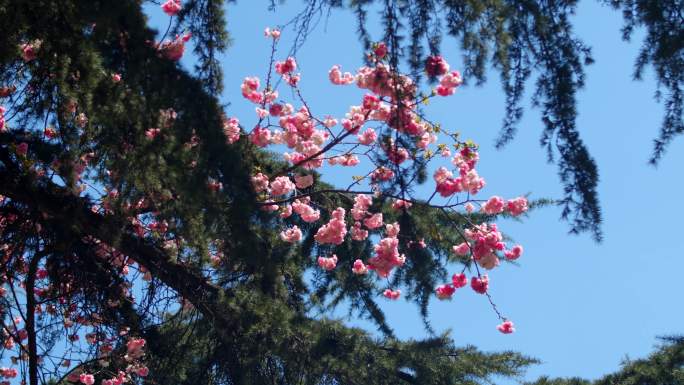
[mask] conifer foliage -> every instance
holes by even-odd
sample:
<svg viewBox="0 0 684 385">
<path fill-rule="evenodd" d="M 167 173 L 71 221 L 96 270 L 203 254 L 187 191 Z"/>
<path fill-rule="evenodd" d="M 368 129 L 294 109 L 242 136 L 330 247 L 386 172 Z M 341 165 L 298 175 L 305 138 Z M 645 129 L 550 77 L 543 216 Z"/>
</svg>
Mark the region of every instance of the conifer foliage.
<svg viewBox="0 0 684 385">
<path fill-rule="evenodd" d="M 352 74 L 333 67 L 328 75 L 332 87 L 356 84 L 361 102 L 340 119 L 312 114 L 299 87 L 296 58 L 264 56 L 265 67 L 273 69 L 266 80 L 247 76 L 240 94 L 256 107 L 257 117 L 233 117 L 217 102 L 222 80 L 217 55 L 227 46 L 222 2 L 214 0 L 171 0 L 158 4 L 169 18 L 169 29 L 157 35 L 148 24 L 140 1 L 34 1 L 0 0 L 3 33 L 0 39 L 0 267 L 3 383 L 57 383 L 118 385 L 123 383 L 292 384 L 431 384 L 482 383 L 494 375 L 517 376 L 532 360 L 514 352 L 483 353 L 471 347 L 456 348 L 447 334 L 416 342 L 396 340 L 377 302 L 402 298 L 416 302 L 425 318 L 431 298 L 448 299 L 468 283 L 475 294 L 493 305 L 491 332 L 512 333 L 515 326 L 493 304 L 486 271 L 522 256 L 522 246 L 506 244 L 494 221 L 498 216 L 521 216 L 528 208 L 527 198 L 474 197 L 485 185 L 475 169 L 478 146 L 431 122 L 417 106 L 431 97 L 448 97 L 463 80 L 441 57 L 430 58 L 425 71 L 440 81 L 434 92 L 421 92 L 423 85 L 398 71 L 384 42 L 373 45 L 373 62 Z M 366 167 L 366 172 L 343 187 L 322 183 L 321 164 L 333 167 Z M 333 309 L 341 306 L 377 324 L 379 337 L 329 318 Z M 177 63 L 192 47 L 198 66 L 187 72 Z M 413 189 L 421 182 L 434 187 L 433 197 L 419 197 Z M 293 90 L 298 98 L 288 102 L 277 97 L 277 85 Z M 263 38 L 275 47 L 281 31 L 268 28 Z M 444 164 L 428 179 L 428 162 Z M 449 267 L 462 270 L 448 277 Z"/>
<path fill-rule="evenodd" d="M 681 336 L 661 337 L 661 344 L 646 358 L 633 360 L 627 358 L 622 364 L 622 368 L 616 372 L 604 376 L 594 381 L 590 381 L 578 378 L 562 378 L 552 379 L 543 377 L 527 385 L 646 385 L 672 385 L 684 383 L 684 340 Z"/>
</svg>

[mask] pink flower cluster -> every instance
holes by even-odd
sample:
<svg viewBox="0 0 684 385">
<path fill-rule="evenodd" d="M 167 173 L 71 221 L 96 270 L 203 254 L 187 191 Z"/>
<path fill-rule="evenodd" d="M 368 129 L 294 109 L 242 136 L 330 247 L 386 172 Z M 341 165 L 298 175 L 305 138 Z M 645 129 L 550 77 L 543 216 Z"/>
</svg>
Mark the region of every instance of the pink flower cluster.
<svg viewBox="0 0 684 385">
<path fill-rule="evenodd" d="M 464 233 L 469 242 L 464 242 L 453 247 L 454 254 L 463 256 L 471 252 L 472 258 L 481 266 L 486 269 L 492 269 L 499 265 L 499 258 L 496 253 L 498 251 L 503 251 L 506 258 L 512 260 L 519 258 L 522 254 L 523 250 L 522 246 L 516 245 L 509 250 L 505 250 L 505 244 L 502 235 L 495 224 L 490 224 L 484 223 L 470 229 L 466 229 Z"/>
<path fill-rule="evenodd" d="M 294 183 L 290 179 L 289 177 L 285 176 L 279 176 L 274 179 L 270 184 L 270 190 L 272 196 L 281 196 L 286 195 L 293 191 L 296 187 Z"/>
<path fill-rule="evenodd" d="M 398 223 L 386 224 L 386 237 L 380 240 L 378 244 L 374 245 L 375 256 L 369 259 L 368 268 L 374 270 L 382 278 L 388 277 L 393 268 L 403 266 L 405 262 L 405 254 L 400 254 L 398 249 L 399 243 L 398 235 L 400 230 L 400 227 Z"/>
<path fill-rule="evenodd" d="M 184 53 L 185 48 L 185 44 L 191 37 L 191 33 L 186 33 L 182 35 L 177 35 L 174 40 L 166 41 L 158 44 L 158 50 L 167 60 L 177 61 L 181 59 Z"/>
<path fill-rule="evenodd" d="M 434 174 L 434 179 L 437 185 L 437 192 L 444 197 L 448 197 L 459 192 L 467 192 L 471 194 L 476 194 L 484 187 L 485 183 L 484 179 L 480 177 L 475 169 L 475 165 L 480 156 L 472 148 L 465 147 L 453 157 L 452 162 L 459 170 L 459 176 L 454 178 L 452 173 L 444 167 L 440 167 Z"/>
<path fill-rule="evenodd" d="M 460 86 L 463 82 L 461 75 L 459 71 L 453 71 L 442 76 L 436 89 L 436 93 L 441 96 L 449 96 L 454 94 L 456 88 Z"/>
<path fill-rule="evenodd" d="M 364 264 L 362 260 L 358 259 L 356 259 L 353 264 L 352 271 L 355 274 L 360 275 L 364 275 L 368 273 L 368 267 Z"/>
<path fill-rule="evenodd" d="M 507 210 L 511 215 L 516 216 L 520 215 L 528 210 L 528 200 L 524 197 L 520 197 L 509 200 L 505 202 L 502 198 L 497 196 L 492 196 L 482 207 L 482 211 L 488 214 L 492 215 L 499 214 Z"/>
<path fill-rule="evenodd" d="M 304 197 L 294 201 L 291 206 L 293 211 L 300 216 L 303 221 L 309 223 L 317 221 L 320 217 L 320 211 L 311 207 L 308 203 L 310 202 L 310 197 Z"/>
<path fill-rule="evenodd" d="M 397 300 L 401 295 L 401 290 L 397 289 L 398 290 L 386 289 L 383 293 L 384 296 L 389 299 L 393 300 Z"/>
<path fill-rule="evenodd" d="M 467 279 L 464 273 L 454 274 L 452 277 L 452 284 L 447 284 L 441 285 L 436 288 L 436 294 L 439 299 L 444 300 L 451 299 L 452 295 L 455 293 L 456 289 L 461 288 L 467 285 Z"/>
<path fill-rule="evenodd" d="M 4 377 L 5 378 L 15 378 L 18 374 L 18 373 L 17 369 L 13 368 L 7 368 L 3 367 L 1 368 L 0 369 L 0 376 Z"/>
<path fill-rule="evenodd" d="M 513 322 L 509 321 L 510 320 L 506 320 L 496 327 L 501 333 L 508 334 L 513 333 L 515 330 Z"/>
<path fill-rule="evenodd" d="M 127 351 L 125 359 L 132 360 L 141 358 L 144 354 L 143 348 L 144 348 L 146 343 L 145 339 L 139 338 L 133 338 L 128 341 L 126 345 Z"/>
<path fill-rule="evenodd" d="M 169 16 L 174 16 L 182 9 L 181 0 L 169 0 L 167 1 L 161 5 L 162 10 Z"/>
<path fill-rule="evenodd" d="M 94 376 L 91 374 L 89 374 L 83 373 L 79 375 L 79 382 L 85 385 L 93 385 L 95 381 Z"/>
<path fill-rule="evenodd" d="M 302 232 L 296 225 L 291 228 L 282 231 L 280 234 L 281 239 L 286 242 L 293 243 L 300 241 L 302 238 Z"/>
<path fill-rule="evenodd" d="M 333 84 L 340 85 L 347 85 L 353 83 L 355 80 L 354 76 L 350 72 L 346 72 L 342 73 L 339 65 L 335 65 L 330 69 L 329 74 L 329 79 Z"/>
<path fill-rule="evenodd" d="M 265 37 L 269 37 L 274 39 L 278 39 L 280 37 L 281 33 L 279 29 L 272 29 L 267 27 L 264 31 L 264 35 Z"/>
<path fill-rule="evenodd" d="M 449 70 L 449 65 L 443 57 L 438 55 L 436 56 L 430 56 L 426 59 L 425 70 L 429 77 L 434 77 L 445 75 Z"/>
<path fill-rule="evenodd" d="M 342 243 L 347 232 L 345 220 L 345 209 L 339 207 L 333 211 L 331 220 L 326 224 L 319 228 L 314 237 L 316 241 L 322 244 L 333 244 L 338 245 Z"/>
<path fill-rule="evenodd" d="M 297 67 L 296 60 L 292 57 L 288 57 L 285 61 L 281 62 L 275 62 L 275 68 L 276 72 L 281 75 L 286 82 L 292 86 L 296 86 L 300 78 L 300 74 L 294 74 L 294 70 L 295 72 Z"/>
<path fill-rule="evenodd" d="M 223 119 L 223 131 L 226 137 L 228 144 L 232 144 L 239 140 L 240 135 L 240 131 L 239 120 L 236 118 L 232 118 L 228 119 Z"/>
<path fill-rule="evenodd" d="M 31 42 L 25 43 L 20 45 L 21 55 L 24 62 L 29 62 L 34 60 L 37 58 L 37 54 L 42 44 L 42 40 L 35 40 Z"/>
<path fill-rule="evenodd" d="M 241 90 L 243 97 L 249 100 L 254 103 L 262 103 L 263 97 L 263 93 L 258 91 L 260 84 L 260 80 L 256 77 L 246 77 L 243 81 L 241 86 Z"/>
<path fill-rule="evenodd" d="M 247 77 L 241 84 L 242 97 L 254 103 L 259 121 L 248 135 L 251 144 L 260 147 L 280 145 L 288 147 L 282 156 L 293 166 L 271 178 L 258 172 L 251 178 L 254 189 L 262 201 L 262 209 L 273 213 L 284 219 L 296 214 L 304 221 L 310 223 L 319 220 L 321 214 L 309 197 L 333 192 L 313 189 L 300 196 L 291 193 L 314 186 L 313 175 L 302 175 L 301 170 L 317 169 L 324 165 L 357 166 L 367 157 L 374 167 L 354 177 L 353 185 L 369 182 L 372 191 L 382 197 L 382 182 L 394 180 L 396 171 L 421 156 L 431 160 L 435 152 L 429 148 L 440 139 L 440 127 L 429 122 L 417 111 L 417 105 L 431 97 L 452 95 L 463 82 L 460 72 L 450 70 L 449 64 L 440 56 L 430 56 L 425 63 L 425 72 L 432 78 L 438 79 L 439 84 L 430 97 L 418 96 L 417 86 L 411 78 L 396 72 L 386 63 L 387 45 L 377 44 L 369 57 L 371 65 L 359 68 L 355 74 L 344 72 L 336 64 L 328 73 L 329 81 L 336 85 L 356 84 L 359 89 L 368 90 L 358 105 L 350 106 L 344 117 L 339 120 L 341 127 L 334 133 L 338 120 L 330 116 L 319 118 L 312 116 L 304 101 L 298 111 L 290 104 L 278 99 L 278 92 L 268 87 L 263 91 L 258 77 Z M 366 241 L 371 232 L 385 227 L 385 234 L 374 246 L 374 255 L 366 261 L 357 258 L 350 267 L 354 274 L 363 275 L 374 269 L 379 277 L 388 277 L 394 268 L 404 265 L 407 256 L 400 253 L 399 223 L 385 224 L 388 213 L 370 212 L 374 196 L 356 193 L 350 215 L 354 223 L 347 227 L 345 209 L 339 206 L 332 212 L 330 220 L 318 228 L 313 238 L 321 245 L 342 245 L 349 231 L 352 241 Z M 485 187 L 485 181 L 475 169 L 479 159 L 476 144 L 456 140 L 452 150 L 447 144 L 438 144 L 437 154 L 445 158 L 451 157 L 452 168 L 439 167 L 434 174 L 435 192 L 446 199 L 457 193 L 475 195 Z M 464 230 L 465 241 L 453 247 L 454 254 L 471 257 L 479 267 L 489 270 L 499 265 L 502 259 L 514 260 L 522 256 L 523 246 L 516 245 L 508 249 L 496 224 L 483 223 Z M 450 299 L 457 289 L 469 285 L 476 293 L 487 294 L 489 277 L 478 273 L 469 280 L 463 273 L 453 275 L 451 283 L 438 286 L 435 290 L 438 299 Z M 506 201 L 496 195 L 481 204 L 481 211 L 489 216 L 506 212 L 514 216 L 520 215 L 528 209 L 528 203 L 524 196 Z M 274 63 L 275 72 L 294 87 L 299 79 L 297 61 L 292 57 Z M 235 118 L 224 121 L 224 131 L 229 144 L 238 142 L 240 134 L 239 122 Z M 281 240 L 295 244 L 303 238 L 302 230 L 291 224 L 280 232 Z M 333 255 L 317 257 L 318 265 L 325 270 L 334 270 L 339 259 Z M 412 204 L 410 200 L 394 199 L 390 206 L 397 211 L 408 210 Z M 422 239 L 405 241 L 402 245 L 408 248 L 425 248 L 428 244 Z M 382 294 L 389 299 L 399 299 L 400 290 L 387 289 Z M 266 28 L 264 35 L 275 40 L 280 37 L 280 32 Z M 476 207 L 467 199 L 463 204 L 465 212 L 472 213 Z M 363 127 L 374 122 L 395 131 L 389 133 L 376 127 Z"/>
<path fill-rule="evenodd" d="M 338 257 L 334 254 L 330 257 L 318 257 L 317 261 L 319 266 L 323 269 L 329 271 L 334 270 L 338 261 Z"/>
<path fill-rule="evenodd" d="M 0 134 L 1 132 L 5 132 L 7 131 L 7 127 L 5 119 L 4 114 L 6 111 L 6 109 L 2 106 L 0 104 Z"/>
</svg>

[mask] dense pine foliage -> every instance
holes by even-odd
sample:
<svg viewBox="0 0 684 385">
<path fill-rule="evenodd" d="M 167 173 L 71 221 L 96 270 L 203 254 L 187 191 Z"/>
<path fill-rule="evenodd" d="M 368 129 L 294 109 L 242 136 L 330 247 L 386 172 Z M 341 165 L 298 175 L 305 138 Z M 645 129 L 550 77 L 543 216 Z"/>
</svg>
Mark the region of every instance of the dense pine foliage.
<svg viewBox="0 0 684 385">
<path fill-rule="evenodd" d="M 417 204 L 410 210 L 392 210 L 389 196 L 406 194 L 408 184 L 427 180 L 425 163 L 417 162 L 401 171 L 371 208 L 403 229 L 399 248 L 407 263 L 386 282 L 354 274 L 350 268 L 357 257 L 366 260 L 373 254 L 372 239 L 322 246 L 313 238 L 335 207 L 352 208 L 353 196 L 342 192 L 314 197 L 323 223 L 287 219 L 303 231 L 302 243 L 288 244 L 279 237 L 283 220 L 266 210 L 251 181 L 255 172 L 274 174 L 297 170 L 244 138 L 229 144 L 226 140 L 226 111 L 218 99 L 223 83 L 218 55 L 227 49 L 225 3 L 218 0 L 187 0 L 165 34 L 150 28 L 141 1 L 0 0 L 3 33 L 0 37 L 0 214 L 2 362 L 19 370 L 4 369 L 0 375 L 32 385 L 47 383 L 120 384 L 125 380 L 136 383 L 225 384 L 481 384 L 498 375 L 516 377 L 535 360 L 514 352 L 484 353 L 473 347 L 457 347 L 447 334 L 420 341 L 398 341 L 376 301 L 386 286 L 403 287 L 405 297 L 416 303 L 427 324 L 427 310 L 436 286 L 446 281 L 449 264 L 478 269 L 477 265 L 449 250 L 465 240 L 461 229 L 491 220 L 489 215 L 452 216 L 443 208 Z M 573 36 L 569 19 L 574 1 L 388 1 L 380 2 L 385 23 L 389 65 L 394 69 L 406 58 L 417 78 L 427 53 L 437 54 L 443 31 L 461 39 L 468 77 L 483 82 L 487 62 L 500 70 L 508 99 L 507 114 L 499 145 L 507 143 L 514 135 L 525 83 L 535 69 L 539 71 L 535 100 L 542 109 L 546 127 L 541 142 L 558 161 L 567 196 L 561 202 L 576 231 L 591 231 L 599 238 L 600 211 L 596 194 L 597 170 L 575 127 L 575 93 L 583 84 L 583 66 L 591 61 L 588 47 Z M 666 90 L 667 113 L 654 160 L 682 127 L 682 86 L 681 11 L 681 1 L 655 2 L 612 2 L 627 15 L 626 37 L 633 28 L 644 25 L 650 30 L 637 70 L 653 63 Z M 364 23 L 371 1 L 309 1 L 309 16 L 330 6 L 352 6 L 359 18 L 359 33 L 372 48 Z M 380 333 L 350 327 L 329 316 L 337 307 L 374 322 Z M 190 71 L 181 68 L 176 61 L 190 35 L 198 66 Z M 344 268 L 322 273 L 314 257 L 333 251 Z M 299 20 L 300 43 L 308 34 L 306 16 Z M 472 144 L 462 144 L 459 150 L 469 152 Z M 411 242 L 425 239 L 424 248 Z"/>
</svg>

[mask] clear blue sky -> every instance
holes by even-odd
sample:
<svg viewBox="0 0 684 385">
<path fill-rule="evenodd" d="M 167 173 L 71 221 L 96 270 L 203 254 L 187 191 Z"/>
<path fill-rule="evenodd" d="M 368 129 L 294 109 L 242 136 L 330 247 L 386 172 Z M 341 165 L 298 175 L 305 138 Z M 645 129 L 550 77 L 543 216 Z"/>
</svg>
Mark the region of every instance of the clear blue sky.
<svg viewBox="0 0 684 385">
<path fill-rule="evenodd" d="M 450 329 L 457 344 L 472 344 L 489 351 L 514 350 L 539 358 L 543 363 L 530 369 L 525 378 L 531 380 L 541 376 L 577 376 L 592 379 L 616 370 L 624 357 L 639 358 L 651 352 L 658 335 L 683 333 L 684 309 L 681 305 L 683 260 L 680 221 L 684 211 L 681 201 L 684 190 L 679 167 L 684 163 L 684 138 L 674 143 L 657 169 L 646 164 L 663 115 L 661 106 L 653 100 L 655 85 L 650 72 L 641 83 L 630 80 L 640 40 L 627 44 L 620 39 L 621 15 L 592 1 L 582 1 L 574 19 L 578 34 L 592 46 L 596 63 L 588 68 L 587 87 L 579 93 L 579 129 L 599 167 L 601 178 L 599 193 L 603 210 L 605 242 L 596 245 L 588 235 L 568 236 L 568 224 L 559 220 L 560 209 L 552 207 L 534 212 L 524 223 L 503 223 L 505 231 L 526 247 L 519 267 L 506 265 L 490 273 L 490 291 L 501 309 L 516 323 L 517 333 L 503 336 L 494 328 L 498 321 L 484 298 L 470 291 L 459 291 L 451 302 L 433 302 L 430 318 L 437 330 Z M 497 74 L 491 73 L 486 86 L 461 88 L 457 95 L 430 105 L 431 117 L 481 143 L 480 172 L 489 182 L 482 194 L 511 197 L 530 192 L 533 197 L 561 197 L 556 166 L 545 163 L 545 152 L 537 145 L 542 127 L 538 111 L 527 107 L 518 137 L 505 149 L 497 152 L 492 145 L 500 127 L 504 110 L 504 100 Z M 326 72 L 335 63 L 350 71 L 362 64 L 353 14 L 337 10 L 328 21 L 323 19 L 296 57 L 303 73 L 301 85 L 314 113 L 342 116 L 349 104 L 357 104 L 361 93 L 329 85 Z M 265 75 L 269 48 L 262 36 L 263 27 L 286 23 L 303 6 L 301 1 L 290 1 L 269 13 L 265 1 L 242 1 L 228 6 L 229 29 L 234 41 L 222 61 L 225 78 L 225 100 L 232 103 L 227 112 L 248 125 L 254 120 L 254 106 L 240 98 L 239 87 L 244 76 Z M 402 338 L 419 338 L 425 335 L 416 308 L 405 303 L 381 301 L 396 332 Z M 446 38 L 442 54 L 458 69 L 459 55 L 456 41 Z M 152 23 L 166 23 L 154 8 Z M 192 57 L 185 57 L 183 63 L 191 66 Z"/>
</svg>

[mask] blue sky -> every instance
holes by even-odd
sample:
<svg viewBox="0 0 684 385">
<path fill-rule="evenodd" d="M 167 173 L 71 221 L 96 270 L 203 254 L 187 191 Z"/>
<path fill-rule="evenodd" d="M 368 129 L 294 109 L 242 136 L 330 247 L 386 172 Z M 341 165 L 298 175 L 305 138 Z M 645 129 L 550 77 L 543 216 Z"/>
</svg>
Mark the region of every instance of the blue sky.
<svg viewBox="0 0 684 385">
<path fill-rule="evenodd" d="M 430 309 L 432 323 L 437 330 L 450 329 L 457 345 L 472 344 L 489 351 L 514 350 L 542 359 L 543 363 L 531 368 L 524 378 L 531 380 L 541 376 L 577 376 L 592 379 L 616 370 L 624 357 L 639 358 L 651 352 L 658 335 L 684 333 L 681 324 L 684 313 L 680 297 L 683 287 L 680 275 L 683 268 L 680 222 L 684 209 L 681 202 L 684 186 L 678 166 L 684 164 L 684 140 L 675 141 L 657 169 L 646 164 L 663 115 L 663 107 L 652 98 L 657 85 L 648 71 L 643 81 L 632 82 L 633 64 L 639 48 L 639 33 L 631 44 L 621 41 L 621 14 L 591 1 L 582 1 L 574 19 L 578 35 L 591 45 L 596 63 L 588 68 L 586 88 L 579 93 L 578 129 L 600 169 L 599 195 L 604 214 L 604 243 L 596 244 L 588 235 L 568 236 L 568 224 L 559 220 L 560 210 L 552 207 L 536 211 L 522 223 L 501 223 L 506 233 L 526 247 L 519 266 L 506 265 L 490 273 L 490 291 L 501 310 L 516 323 L 517 333 L 505 336 L 496 331 L 497 319 L 484 298 L 469 290 L 459 291 L 451 302 L 434 302 Z M 509 198 L 530 192 L 533 197 L 559 198 L 562 194 L 555 165 L 545 163 L 545 152 L 538 144 L 542 126 L 538 111 L 527 107 L 516 139 L 501 152 L 492 147 L 503 119 L 504 97 L 495 72 L 484 87 L 462 87 L 455 96 L 430 104 L 431 117 L 481 143 L 479 173 L 488 179 L 484 197 L 496 194 Z M 327 22 L 324 18 L 296 56 L 303 75 L 301 86 L 314 113 L 342 116 L 350 104 L 357 104 L 361 93 L 353 89 L 334 88 L 327 80 L 327 71 L 335 63 L 350 71 L 361 65 L 361 48 L 355 32 L 355 19 L 351 13 L 336 10 Z M 244 76 L 265 76 L 270 46 L 262 36 L 263 27 L 283 24 L 302 8 L 302 2 L 292 0 L 268 13 L 267 2 L 243 1 L 228 6 L 228 21 L 233 43 L 222 60 L 225 77 L 225 100 L 232 103 L 227 112 L 247 124 L 255 120 L 253 106 L 240 97 L 239 87 Z M 426 336 L 416 308 L 401 301 L 394 303 L 382 301 L 391 324 L 402 339 Z M 448 38 L 443 41 L 443 54 L 454 68 L 459 68 L 459 53 L 456 42 Z M 156 9 L 150 9 L 154 25 L 167 25 Z M 329 180 L 348 180 L 348 174 L 340 173 Z M 191 65 L 192 57 L 185 57 L 182 64 Z M 287 44 L 289 31 L 284 32 L 283 43 Z M 287 54 L 282 48 L 280 60 Z"/>
</svg>

